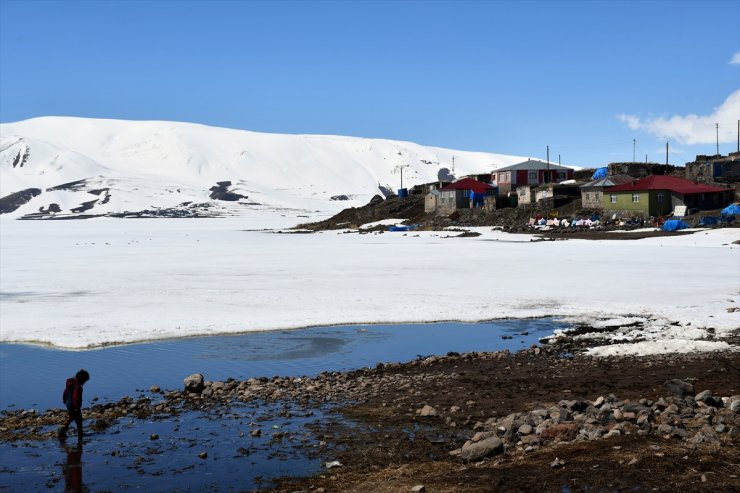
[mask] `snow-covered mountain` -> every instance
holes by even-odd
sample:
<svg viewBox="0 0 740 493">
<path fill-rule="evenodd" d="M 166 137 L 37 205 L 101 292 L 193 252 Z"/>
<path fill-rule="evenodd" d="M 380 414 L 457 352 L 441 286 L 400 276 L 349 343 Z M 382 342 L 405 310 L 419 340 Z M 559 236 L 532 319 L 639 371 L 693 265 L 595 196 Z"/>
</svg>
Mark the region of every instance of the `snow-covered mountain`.
<svg viewBox="0 0 740 493">
<path fill-rule="evenodd" d="M 436 180 L 454 167 L 456 176 L 486 172 L 523 161 L 524 157 L 452 150 L 423 146 L 408 142 L 336 136 L 268 134 L 176 122 L 107 120 L 64 117 L 44 117 L 0 125 L 0 205 L 7 217 L 61 217 L 99 215 L 157 215 L 180 216 L 238 214 L 245 210 L 264 210 L 266 214 L 289 210 L 313 215 L 330 214 L 347 207 L 365 205 L 373 195 L 399 188 L 402 179 L 398 167 L 403 165 L 403 185 L 407 187 Z"/>
</svg>

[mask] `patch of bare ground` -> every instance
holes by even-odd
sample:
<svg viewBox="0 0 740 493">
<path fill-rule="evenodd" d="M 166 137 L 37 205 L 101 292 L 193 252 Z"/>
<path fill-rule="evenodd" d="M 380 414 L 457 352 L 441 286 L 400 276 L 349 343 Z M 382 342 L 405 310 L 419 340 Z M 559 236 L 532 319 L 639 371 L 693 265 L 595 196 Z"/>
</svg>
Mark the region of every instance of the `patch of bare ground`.
<svg viewBox="0 0 740 493">
<path fill-rule="evenodd" d="M 351 376 L 368 389 L 366 397 L 342 409 L 343 415 L 352 419 L 322 423 L 316 433 L 326 441 L 335 458 L 344 465 L 310 478 L 282 478 L 271 491 L 384 492 L 412 491 L 413 486 L 423 485 L 426 492 L 552 491 L 556 492 L 605 491 L 740 491 L 740 419 L 728 409 L 710 409 L 701 402 L 677 410 L 683 420 L 696 420 L 703 413 L 728 416 L 723 427 L 708 421 L 710 428 L 721 430 L 715 441 L 697 441 L 694 428 L 662 433 L 655 430 L 669 414 L 656 412 L 652 427 L 620 426 L 620 432 L 596 439 L 576 439 L 566 422 L 561 437 L 555 424 L 537 446 L 526 449 L 520 433 L 499 432 L 507 451 L 471 461 L 450 454 L 480 432 L 494 430 L 513 413 L 527 413 L 586 401 L 590 407 L 602 397 L 618 406 L 653 406 L 668 394 L 666 382 L 676 379 L 693 385 L 692 395 L 709 389 L 716 396 L 740 395 L 740 354 L 733 352 L 624 358 L 591 358 L 577 353 L 576 348 L 557 344 L 515 353 L 485 353 L 432 358 L 401 365 L 380 365 L 375 369 L 356 372 Z M 425 405 L 434 410 L 428 417 L 419 414 Z M 668 397 L 666 404 L 683 399 Z"/>
</svg>

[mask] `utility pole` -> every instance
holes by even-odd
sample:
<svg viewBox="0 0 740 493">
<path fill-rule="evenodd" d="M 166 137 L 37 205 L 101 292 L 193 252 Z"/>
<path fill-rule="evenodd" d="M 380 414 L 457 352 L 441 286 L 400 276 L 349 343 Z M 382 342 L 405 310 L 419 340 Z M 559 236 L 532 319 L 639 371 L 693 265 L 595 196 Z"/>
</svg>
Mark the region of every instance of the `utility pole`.
<svg viewBox="0 0 740 493">
<path fill-rule="evenodd" d="M 455 170 L 455 160 L 456 156 L 453 155 L 452 158 L 452 173 L 454 176 Z"/>
<path fill-rule="evenodd" d="M 737 152 L 740 152 L 740 120 L 738 120 L 738 129 L 737 146 Z"/>
<path fill-rule="evenodd" d="M 669 152 L 669 144 L 670 143 L 666 142 L 666 166 L 668 166 Z"/>
<path fill-rule="evenodd" d="M 561 156 L 562 155 L 558 154 L 558 165 L 561 166 Z"/>
<path fill-rule="evenodd" d="M 718 128 L 719 124 L 717 123 L 715 123 L 716 129 L 716 155 L 718 156 L 720 155 L 719 151 L 718 140 Z"/>
<path fill-rule="evenodd" d="M 400 165 L 397 165 L 395 169 L 395 170 L 400 171 L 400 176 L 401 184 L 400 188 L 403 189 L 403 169 L 410 166 L 409 164 L 404 164 Z"/>
<path fill-rule="evenodd" d="M 648 154 L 646 154 L 645 159 L 645 164 L 649 163 L 648 162 Z"/>
<path fill-rule="evenodd" d="M 636 154 L 635 156 L 636 150 L 636 139 L 633 139 L 633 163 L 636 162 Z"/>
<path fill-rule="evenodd" d="M 550 180 L 549 179 L 550 170 L 549 165 L 550 164 L 549 157 L 549 145 L 547 145 L 547 168 L 545 180 L 548 184 Z"/>
</svg>

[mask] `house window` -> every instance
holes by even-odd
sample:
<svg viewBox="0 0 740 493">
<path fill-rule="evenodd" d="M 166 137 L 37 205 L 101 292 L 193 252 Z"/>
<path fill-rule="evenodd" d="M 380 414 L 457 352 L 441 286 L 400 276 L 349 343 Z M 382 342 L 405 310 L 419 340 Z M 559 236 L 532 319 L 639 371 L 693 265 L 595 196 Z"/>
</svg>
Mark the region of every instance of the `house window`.
<svg viewBox="0 0 740 493">
<path fill-rule="evenodd" d="M 529 171 L 529 181 L 532 182 L 536 182 L 537 180 L 537 171 Z"/>
<path fill-rule="evenodd" d="M 665 195 L 663 192 L 659 192 L 656 194 L 656 198 L 658 203 L 662 203 L 664 201 Z"/>
<path fill-rule="evenodd" d="M 632 194 L 632 202 L 635 203 L 639 203 L 640 199 L 640 195 L 638 194 Z"/>
<path fill-rule="evenodd" d="M 559 181 L 563 181 L 566 179 L 566 175 L 567 176 L 565 171 L 559 171 L 558 173 L 558 177 Z"/>
<path fill-rule="evenodd" d="M 470 195 L 470 191 L 468 190 L 463 190 L 463 197 L 468 198 Z"/>
<path fill-rule="evenodd" d="M 617 203 L 617 195 L 615 194 L 610 194 L 610 203 L 615 204 Z"/>
</svg>

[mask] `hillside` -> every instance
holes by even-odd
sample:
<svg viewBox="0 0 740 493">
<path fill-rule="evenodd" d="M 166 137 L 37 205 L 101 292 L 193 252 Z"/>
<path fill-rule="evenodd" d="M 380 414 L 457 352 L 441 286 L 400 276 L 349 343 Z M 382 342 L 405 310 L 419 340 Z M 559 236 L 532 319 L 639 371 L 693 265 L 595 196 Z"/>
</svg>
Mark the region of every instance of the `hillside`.
<svg viewBox="0 0 740 493">
<path fill-rule="evenodd" d="M 0 125 L 0 213 L 16 218 L 78 218 L 104 215 L 124 217 L 159 216 L 180 217 L 238 215 L 245 211 L 319 218 L 334 214 L 345 208 L 366 205 L 374 195 L 386 195 L 400 186 L 402 179 L 397 167 L 404 164 L 403 186 L 433 181 L 451 171 L 453 155 L 456 175 L 488 171 L 522 161 L 524 157 L 426 147 L 408 142 L 335 136 L 269 134 L 176 122 L 106 120 L 60 117 L 44 117 Z"/>
</svg>

